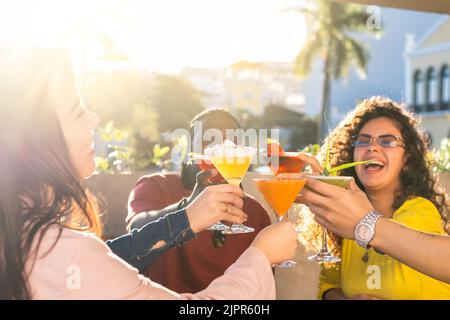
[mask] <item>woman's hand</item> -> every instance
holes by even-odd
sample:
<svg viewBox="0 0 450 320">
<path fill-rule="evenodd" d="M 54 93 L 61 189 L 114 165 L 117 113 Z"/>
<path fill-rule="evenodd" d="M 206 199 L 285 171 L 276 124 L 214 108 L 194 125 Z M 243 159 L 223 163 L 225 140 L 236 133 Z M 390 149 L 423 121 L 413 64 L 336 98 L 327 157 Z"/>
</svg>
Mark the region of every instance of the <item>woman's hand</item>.
<svg viewBox="0 0 450 320">
<path fill-rule="evenodd" d="M 186 211 L 192 231 L 196 233 L 206 229 L 215 223 L 223 220 L 235 223 L 244 223 L 247 219 L 247 215 L 242 211 L 243 205 L 243 200 L 244 192 L 237 186 L 226 184 L 222 184 L 220 185 L 208 186 L 186 207 Z"/>
<path fill-rule="evenodd" d="M 283 221 L 265 228 L 258 233 L 251 245 L 258 248 L 264 252 L 271 264 L 277 264 L 292 258 L 294 256 L 297 245 L 297 234 L 294 229 L 294 225 L 285 218 Z"/>
<path fill-rule="evenodd" d="M 357 186 L 354 180 L 351 181 L 348 189 L 336 186 L 315 180 L 309 180 L 301 192 L 296 202 L 306 204 L 315 215 L 315 220 L 329 230 L 345 238 L 350 239 L 354 239 L 354 231 L 356 226 L 365 215 L 374 209 L 364 193 Z"/>
</svg>

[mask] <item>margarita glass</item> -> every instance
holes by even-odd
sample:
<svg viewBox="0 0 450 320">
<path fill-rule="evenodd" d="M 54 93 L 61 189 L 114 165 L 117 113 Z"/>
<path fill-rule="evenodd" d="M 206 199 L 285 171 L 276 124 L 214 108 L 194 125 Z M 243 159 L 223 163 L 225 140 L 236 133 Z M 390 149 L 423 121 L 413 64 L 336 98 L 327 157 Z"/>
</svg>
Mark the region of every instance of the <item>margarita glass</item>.
<svg viewBox="0 0 450 320">
<path fill-rule="evenodd" d="M 283 174 L 283 177 L 263 177 L 254 179 L 257 187 L 267 202 L 278 217 L 278 222 L 281 222 L 287 213 L 297 196 L 304 186 L 307 180 L 305 176 L 298 174 L 291 175 L 287 174 Z M 289 260 L 273 266 L 280 268 L 288 268 L 295 267 L 298 263 Z"/>
<path fill-rule="evenodd" d="M 205 154 L 226 181 L 231 184 L 239 186 L 251 163 L 256 152 L 255 148 L 238 146 L 231 141 L 227 140 L 222 144 L 217 144 L 205 150 Z M 233 223 L 232 226 L 222 231 L 222 233 L 227 234 L 245 233 L 254 232 L 254 228 L 249 227 L 242 224 Z"/>
<path fill-rule="evenodd" d="M 327 233 L 326 229 L 322 226 L 322 244 L 320 250 L 313 256 L 308 257 L 309 261 L 314 261 L 322 263 L 336 263 L 342 260 L 338 257 L 333 255 L 329 250 L 327 243 Z M 307 179 L 313 179 L 328 183 L 334 185 L 345 188 L 348 186 L 353 178 L 349 176 L 332 176 L 310 175 Z"/>
</svg>

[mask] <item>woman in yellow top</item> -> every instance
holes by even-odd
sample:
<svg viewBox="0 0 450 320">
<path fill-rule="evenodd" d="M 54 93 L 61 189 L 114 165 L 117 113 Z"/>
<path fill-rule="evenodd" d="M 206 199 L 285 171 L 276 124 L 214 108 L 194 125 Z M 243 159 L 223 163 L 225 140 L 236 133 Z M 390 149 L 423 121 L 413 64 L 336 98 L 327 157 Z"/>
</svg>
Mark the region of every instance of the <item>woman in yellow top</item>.
<svg viewBox="0 0 450 320">
<path fill-rule="evenodd" d="M 343 170 L 340 175 L 353 176 L 357 184 L 366 194 L 374 208 L 385 217 L 420 231 L 436 234 L 446 234 L 445 227 L 445 196 L 436 189 L 436 180 L 432 177 L 426 154 L 427 150 L 425 141 L 417 129 L 418 124 L 414 117 L 401 106 L 386 98 L 373 97 L 359 104 L 330 135 L 327 139 L 330 145 L 330 165 L 335 166 L 348 162 L 375 159 L 376 163 Z M 319 298 L 326 299 L 450 299 L 450 285 L 436 280 L 418 272 L 388 256 L 371 248 L 367 250 L 361 247 L 354 240 L 343 240 L 340 250 L 342 259 L 341 263 L 322 267 L 320 278 L 320 289 Z"/>
</svg>

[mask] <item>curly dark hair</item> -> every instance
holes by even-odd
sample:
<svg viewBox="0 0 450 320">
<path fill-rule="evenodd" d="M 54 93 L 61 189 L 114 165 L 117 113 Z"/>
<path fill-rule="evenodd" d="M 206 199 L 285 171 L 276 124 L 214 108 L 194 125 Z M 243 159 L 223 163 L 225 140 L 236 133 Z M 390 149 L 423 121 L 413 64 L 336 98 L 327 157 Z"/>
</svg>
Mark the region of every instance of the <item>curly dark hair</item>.
<svg viewBox="0 0 450 320">
<path fill-rule="evenodd" d="M 445 193 L 438 188 L 438 177 L 433 175 L 431 171 L 431 163 L 428 157 L 428 143 L 425 135 L 419 127 L 420 119 L 415 117 L 412 113 L 408 112 L 405 106 L 384 97 L 376 96 L 364 100 L 351 112 L 347 116 L 331 133 L 327 138 L 324 145 L 329 145 L 330 155 L 330 166 L 335 167 L 353 161 L 354 146 L 352 146 L 352 136 L 357 135 L 365 124 L 373 119 L 384 117 L 391 119 L 398 123 L 404 143 L 406 162 L 400 173 L 400 185 L 396 191 L 392 208 L 396 211 L 406 200 L 416 197 L 422 197 L 431 201 L 436 207 L 441 215 L 445 230 L 448 234 L 447 217 L 448 210 Z M 348 176 L 353 176 L 359 187 L 364 191 L 364 186 L 360 183 L 354 167 L 340 171 L 339 175 Z"/>
</svg>

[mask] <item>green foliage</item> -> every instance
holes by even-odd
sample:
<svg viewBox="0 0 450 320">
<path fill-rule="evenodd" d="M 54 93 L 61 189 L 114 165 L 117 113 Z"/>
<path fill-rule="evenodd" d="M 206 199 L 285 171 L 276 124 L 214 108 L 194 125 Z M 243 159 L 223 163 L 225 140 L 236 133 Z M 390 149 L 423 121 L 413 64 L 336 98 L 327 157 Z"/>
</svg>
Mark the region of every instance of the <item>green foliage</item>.
<svg viewBox="0 0 450 320">
<path fill-rule="evenodd" d="M 168 168 L 171 164 L 171 160 L 164 159 L 171 149 L 168 146 L 162 147 L 158 143 L 153 146 L 152 152 L 140 153 L 136 148 L 129 145 L 127 140 L 129 135 L 126 131 L 123 131 L 115 127 L 113 121 L 109 121 L 103 128 L 99 128 L 100 135 L 105 142 L 108 142 L 108 151 L 106 157 L 96 157 L 95 159 L 98 172 L 110 173 L 114 173 L 136 171 L 141 171 L 149 169 L 153 164 L 161 169 Z"/>
<path fill-rule="evenodd" d="M 320 150 L 320 145 L 318 144 L 310 144 L 301 150 L 301 152 L 304 152 L 312 155 L 313 156 L 317 156 L 319 154 Z"/>
<path fill-rule="evenodd" d="M 446 138 L 441 141 L 441 142 L 439 147 L 434 149 L 431 154 L 432 157 L 433 171 L 438 173 L 443 172 L 450 172 L 450 139 Z"/>
<path fill-rule="evenodd" d="M 155 78 L 155 86 L 149 98 L 149 105 L 159 113 L 159 128 L 161 132 L 171 131 L 178 128 L 187 128 L 192 118 L 204 109 L 200 94 L 188 81 L 178 77 L 172 76 L 161 75 Z"/>
<path fill-rule="evenodd" d="M 317 133 L 318 121 L 314 119 L 305 118 L 298 122 L 294 130 L 291 134 L 289 140 L 289 144 L 293 150 L 297 149 L 301 149 L 310 145 L 317 141 Z"/>
<path fill-rule="evenodd" d="M 166 155 L 170 150 L 171 149 L 167 146 L 161 148 L 160 144 L 156 144 L 153 148 L 153 154 L 152 163 L 162 168 L 166 167 L 166 166 L 170 165 L 171 161 L 172 160 L 163 160 Z"/>
<path fill-rule="evenodd" d="M 110 72 L 91 72 L 87 77 L 85 100 L 91 109 L 97 113 L 101 119 L 111 119 L 109 123 L 103 123 L 99 133 L 103 139 L 111 144 L 108 154 L 112 153 L 109 160 L 98 160 L 99 170 L 106 171 L 145 170 L 153 166 L 168 167 L 171 163 L 158 156 L 155 159 L 153 153 L 155 144 L 159 142 L 162 133 L 179 128 L 187 128 L 192 118 L 203 109 L 199 92 L 193 88 L 189 82 L 180 78 L 172 76 L 156 75 L 134 70 L 121 71 L 117 70 Z M 111 147 L 115 144 L 124 145 L 123 147 Z M 113 159 L 114 154 L 121 159 Z M 122 154 L 130 154 L 128 158 Z M 126 162 L 121 158 L 127 158 Z"/>
</svg>

